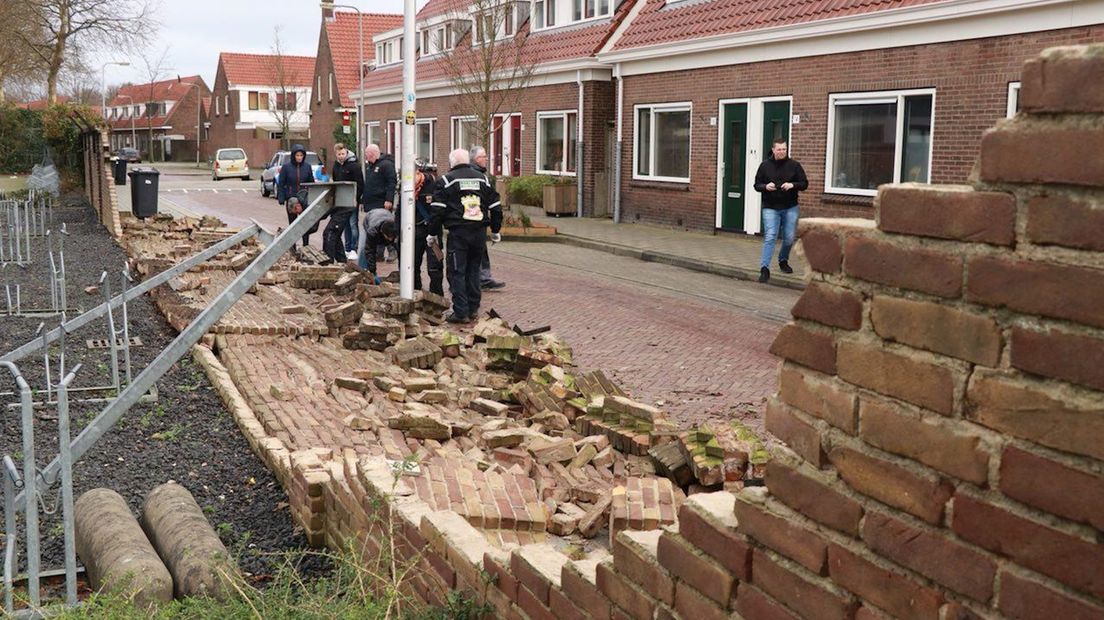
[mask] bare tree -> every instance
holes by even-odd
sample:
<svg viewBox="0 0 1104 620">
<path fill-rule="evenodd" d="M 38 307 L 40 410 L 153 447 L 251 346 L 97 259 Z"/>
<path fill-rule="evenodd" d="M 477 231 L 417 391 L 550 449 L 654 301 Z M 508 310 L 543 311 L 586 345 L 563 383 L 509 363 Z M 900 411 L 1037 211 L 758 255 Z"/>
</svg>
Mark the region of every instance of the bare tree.
<svg viewBox="0 0 1104 620">
<path fill-rule="evenodd" d="M 303 81 L 296 63 L 286 56 L 280 33 L 280 27 L 276 26 L 273 32 L 273 43 L 271 49 L 274 60 L 269 68 L 270 74 L 270 83 L 276 89 L 274 102 L 268 102 L 267 108 L 271 113 L 280 127 L 282 149 L 287 150 L 291 148 L 291 124 L 297 109 L 298 99 L 298 86 Z M 258 93 L 258 97 L 263 97 L 267 99 L 268 93 Z M 259 102 L 257 107 L 264 108 Z"/>
<path fill-rule="evenodd" d="M 14 88 L 21 90 L 44 66 L 42 60 L 35 54 L 30 54 L 20 45 L 7 44 L 0 47 L 0 104 L 5 101 L 10 90 Z M 34 8 L 29 0 L 4 0 L 3 16 L 0 20 L 0 41 L 10 42 L 20 40 L 24 37 L 34 40 L 42 40 L 42 30 L 36 26 L 33 12 Z"/>
<path fill-rule="evenodd" d="M 170 48 L 166 46 L 159 55 L 154 52 L 148 53 L 142 57 L 143 72 L 146 79 L 145 96 L 145 117 L 149 140 L 149 155 L 151 161 L 155 161 L 154 148 L 153 122 L 155 117 L 164 116 L 165 110 L 164 102 L 155 101 L 156 91 L 156 83 L 167 77 L 171 71 L 168 58 Z M 164 160 L 164 144 L 162 143 L 160 151 L 161 160 Z"/>
<path fill-rule="evenodd" d="M 25 4 L 30 9 L 28 27 L 17 29 L 16 36 L 26 51 L 35 55 L 45 66 L 47 73 L 47 98 L 50 103 L 56 103 L 59 76 L 67 64 L 81 52 L 90 52 L 102 49 L 136 50 L 155 33 L 158 25 L 153 19 L 151 0 L 2 0 L 6 3 Z"/>
<path fill-rule="evenodd" d="M 489 145 L 491 135 L 496 129 L 496 114 L 519 111 L 537 62 L 527 47 L 527 33 L 519 33 L 518 29 L 527 16 L 528 3 L 496 0 L 473 0 L 470 14 L 453 15 L 452 26 L 433 33 L 430 43 L 435 49 L 421 52 L 438 52 L 446 75 L 455 93 L 455 110 L 458 115 L 473 117 L 481 144 Z M 457 24 L 465 24 L 459 32 L 453 31 Z"/>
</svg>

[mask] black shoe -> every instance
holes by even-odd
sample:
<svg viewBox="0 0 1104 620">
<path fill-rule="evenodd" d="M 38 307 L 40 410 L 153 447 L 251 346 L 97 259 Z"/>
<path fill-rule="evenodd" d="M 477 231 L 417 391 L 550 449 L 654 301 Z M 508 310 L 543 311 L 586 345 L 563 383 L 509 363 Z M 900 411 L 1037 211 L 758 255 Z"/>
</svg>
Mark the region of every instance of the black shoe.
<svg viewBox="0 0 1104 620">
<path fill-rule="evenodd" d="M 794 269 L 789 265 L 788 261 L 779 261 L 779 267 L 782 272 L 788 274 L 792 274 Z"/>
<path fill-rule="evenodd" d="M 757 282 L 764 283 L 769 282 L 770 276 L 770 270 L 766 267 L 762 267 L 760 271 L 760 275 Z"/>
<path fill-rule="evenodd" d="M 444 319 L 449 323 L 460 324 L 464 324 L 469 322 L 469 319 L 462 317 L 457 316 L 455 313 L 451 313 Z"/>
<path fill-rule="evenodd" d="M 504 288 L 507 285 L 503 282 L 493 280 L 489 280 L 481 284 L 481 290 L 496 290 Z"/>
</svg>

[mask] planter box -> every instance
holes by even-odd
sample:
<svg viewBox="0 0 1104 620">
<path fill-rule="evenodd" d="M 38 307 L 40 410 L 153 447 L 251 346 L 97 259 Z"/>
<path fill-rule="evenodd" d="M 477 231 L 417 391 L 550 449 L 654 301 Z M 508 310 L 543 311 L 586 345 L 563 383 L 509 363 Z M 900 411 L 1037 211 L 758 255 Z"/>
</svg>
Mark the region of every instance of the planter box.
<svg viewBox="0 0 1104 620">
<path fill-rule="evenodd" d="M 543 186 L 543 207 L 546 214 L 551 215 L 563 215 L 567 214 L 574 215 L 576 212 L 577 198 L 577 185 L 555 184 L 551 184 Z"/>
</svg>

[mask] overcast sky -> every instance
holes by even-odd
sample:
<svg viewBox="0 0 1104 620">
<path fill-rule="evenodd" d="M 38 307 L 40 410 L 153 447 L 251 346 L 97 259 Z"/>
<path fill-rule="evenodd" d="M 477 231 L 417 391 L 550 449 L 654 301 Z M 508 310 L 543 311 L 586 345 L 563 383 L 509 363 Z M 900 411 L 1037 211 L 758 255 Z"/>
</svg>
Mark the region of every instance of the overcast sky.
<svg viewBox="0 0 1104 620">
<path fill-rule="evenodd" d="M 158 55 L 168 45 L 168 65 L 172 76 L 202 75 L 209 87 L 213 87 L 219 53 L 223 51 L 250 53 L 271 53 L 274 28 L 279 27 L 286 54 L 316 55 L 321 17 L 321 10 L 316 0 L 160 0 L 157 17 L 162 25 L 153 47 Z M 141 60 L 133 57 L 129 67 L 107 66 L 107 83 L 145 82 Z M 343 0 L 337 4 L 348 4 L 366 12 L 402 12 L 403 0 Z M 418 0 L 418 7 L 422 6 L 425 0 Z"/>
</svg>

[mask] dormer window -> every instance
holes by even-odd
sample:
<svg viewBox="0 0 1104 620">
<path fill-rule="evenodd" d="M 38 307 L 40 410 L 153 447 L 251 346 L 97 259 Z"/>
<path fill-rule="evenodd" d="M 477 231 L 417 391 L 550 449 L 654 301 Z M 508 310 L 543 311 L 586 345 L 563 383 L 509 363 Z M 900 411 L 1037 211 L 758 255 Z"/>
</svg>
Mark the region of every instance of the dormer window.
<svg viewBox="0 0 1104 620">
<path fill-rule="evenodd" d="M 514 36 L 517 31 L 518 25 L 528 17 L 528 3 L 521 5 L 510 2 L 495 6 L 484 11 L 473 17 L 474 29 L 473 41 L 476 45 Z"/>
<path fill-rule="evenodd" d="M 572 17 L 573 21 L 579 21 L 601 17 L 607 17 L 610 13 L 610 0 L 572 0 L 573 4 L 573 13 Z"/>
<path fill-rule="evenodd" d="M 425 28 L 421 32 L 421 56 L 429 56 L 453 49 L 453 29 L 451 23 L 447 23 Z"/>
<path fill-rule="evenodd" d="M 541 29 L 555 26 L 557 22 L 556 17 L 557 0 L 535 0 L 533 10 L 533 20 L 535 29 Z"/>
<path fill-rule="evenodd" d="M 612 0 L 534 0 L 532 7 L 532 22 L 534 31 L 554 27 L 558 25 L 563 26 L 575 23 L 607 18 L 612 14 Z"/>
<path fill-rule="evenodd" d="M 376 62 L 377 66 L 382 66 L 398 62 L 402 60 L 402 37 L 398 37 L 393 39 L 377 43 L 376 46 Z"/>
</svg>

